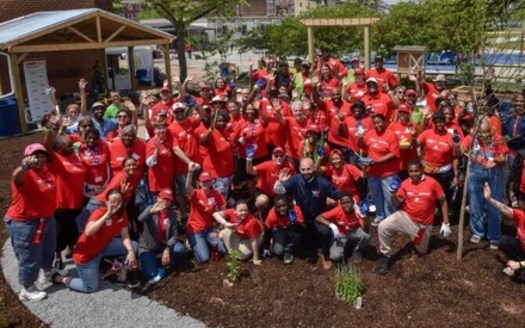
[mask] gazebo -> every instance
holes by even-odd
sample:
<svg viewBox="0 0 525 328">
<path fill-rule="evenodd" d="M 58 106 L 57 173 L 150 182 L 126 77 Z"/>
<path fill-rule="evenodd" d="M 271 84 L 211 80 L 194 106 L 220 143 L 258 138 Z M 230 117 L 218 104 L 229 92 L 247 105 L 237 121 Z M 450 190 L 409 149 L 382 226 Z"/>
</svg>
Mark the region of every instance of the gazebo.
<svg viewBox="0 0 525 328">
<path fill-rule="evenodd" d="M 84 9 L 60 11 L 38 12 L 1 23 L 0 28 L 0 53 L 9 57 L 8 61 L 11 78 L 11 86 L 17 100 L 20 125 L 22 133 L 27 132 L 27 124 L 24 111 L 24 94 L 20 74 L 20 65 L 28 55 L 34 53 L 94 50 L 116 47 L 128 47 L 128 61 L 130 73 L 135 71 L 135 64 L 133 54 L 133 47 L 141 45 L 161 45 L 165 54 L 165 58 L 169 58 L 169 49 L 171 42 L 175 39 L 173 35 L 154 29 L 97 8 L 91 9 Z M 165 71 L 167 75 L 171 75 L 170 60 L 165 60 Z M 135 79 L 131 79 L 133 90 L 137 87 Z"/>
</svg>

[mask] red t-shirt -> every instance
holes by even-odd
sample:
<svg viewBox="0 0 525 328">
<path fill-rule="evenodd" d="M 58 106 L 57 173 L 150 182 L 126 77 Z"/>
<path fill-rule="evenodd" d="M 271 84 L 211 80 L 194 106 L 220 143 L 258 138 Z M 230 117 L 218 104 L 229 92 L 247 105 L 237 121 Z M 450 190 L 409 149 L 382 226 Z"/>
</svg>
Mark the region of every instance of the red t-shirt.
<svg viewBox="0 0 525 328">
<path fill-rule="evenodd" d="M 525 252 L 525 214 L 522 210 L 518 209 L 512 209 L 512 214 L 513 214 L 512 218 L 517 224 L 517 234 L 516 236 L 520 243 L 520 247 L 523 252 Z"/>
<path fill-rule="evenodd" d="M 155 192 L 165 188 L 171 188 L 174 180 L 174 155 L 172 149 L 172 138 L 170 134 L 169 136 L 161 145 L 157 157 L 157 161 L 156 165 L 148 167 L 148 185 L 150 191 Z M 146 147 L 146 159 L 153 155 L 154 151 L 155 152 L 157 137 L 155 136 L 149 140 Z"/>
<path fill-rule="evenodd" d="M 246 158 L 245 150 L 246 146 L 252 144 L 256 145 L 256 148 L 254 158 L 261 158 L 267 155 L 268 153 L 266 145 L 265 132 L 265 128 L 261 122 L 256 118 L 253 123 L 242 118 L 240 122 L 237 124 L 236 129 L 233 135 L 233 142 L 237 144 L 238 146 L 239 153 L 242 158 Z M 241 136 L 244 136 L 245 141 L 243 145 L 239 144 L 238 141 Z"/>
<path fill-rule="evenodd" d="M 401 124 L 401 123 L 397 121 L 391 123 L 388 128 L 395 132 L 398 138 L 400 145 L 400 170 L 407 170 L 407 164 L 410 159 L 418 158 L 418 153 L 416 148 L 413 144 L 413 141 L 416 136 L 412 134 L 411 129 L 415 130 L 416 124 L 414 123 L 408 123 L 412 126 L 406 126 Z"/>
<path fill-rule="evenodd" d="M 329 176 L 336 189 L 340 191 L 349 191 L 352 195 L 356 201 L 359 201 L 359 194 L 355 182 L 361 179 L 362 171 L 353 165 L 351 164 L 345 164 L 340 171 L 337 170 L 331 165 L 327 167 L 324 173 L 325 175 Z"/>
<path fill-rule="evenodd" d="M 223 134 L 218 129 L 214 129 L 210 135 L 205 145 L 200 145 L 200 152 L 203 159 L 203 170 L 208 172 L 212 178 L 225 177 L 232 175 L 234 172 L 234 155 L 229 142 L 225 138 Z M 201 124 L 195 131 L 196 136 L 200 139 L 206 134 L 207 134 L 208 128 Z"/>
<path fill-rule="evenodd" d="M 206 195 L 202 189 L 195 189 L 193 194 L 191 195 L 190 204 L 190 211 L 187 226 L 187 234 L 200 232 L 209 228 L 213 225 L 213 213 L 225 206 L 225 201 L 221 194 L 216 190 L 211 190 L 210 195 Z"/>
<path fill-rule="evenodd" d="M 73 153 L 65 156 L 57 152 L 52 152 L 52 160 L 49 166 L 50 171 L 54 174 L 56 181 L 57 194 L 56 197 L 56 209 L 81 209 L 84 204 L 83 188 L 86 175 L 86 169 L 80 159 Z"/>
<path fill-rule="evenodd" d="M 393 117 L 394 111 L 394 105 L 392 101 L 388 95 L 383 93 L 377 93 L 375 96 L 368 94 L 360 99 L 365 103 L 366 106 L 372 106 L 372 112 L 381 114 L 386 117 L 387 121 L 391 121 Z"/>
<path fill-rule="evenodd" d="M 98 186 L 104 186 L 110 177 L 109 158 L 110 157 L 108 145 L 103 140 L 99 140 L 93 150 L 87 147 L 86 143 L 81 143 L 79 150 L 79 156 L 84 166 L 87 170 L 85 180 L 86 183 Z"/>
<path fill-rule="evenodd" d="M 320 80 L 319 93 L 323 98 L 329 98 L 331 94 L 332 90 L 332 89 L 341 87 L 341 83 L 337 78 L 333 77 L 331 79 L 327 80 Z"/>
<path fill-rule="evenodd" d="M 173 138 L 175 144 L 177 144 L 181 149 L 193 162 L 201 164 L 202 162 L 202 158 L 199 151 L 198 144 L 198 140 L 195 138 L 194 131 L 200 124 L 195 118 L 189 118 L 181 123 L 175 120 L 169 125 L 169 130 Z M 174 171 L 176 175 L 184 174 L 188 172 L 188 165 L 175 156 L 175 164 Z"/>
<path fill-rule="evenodd" d="M 106 188 L 98 195 L 95 197 L 101 202 L 106 202 L 106 196 L 109 191 L 113 189 L 121 189 L 122 180 L 126 180 L 129 185 L 129 189 L 121 195 L 124 203 L 133 195 L 135 190 L 139 183 L 142 175 L 137 172 L 132 176 L 128 178 L 125 173 L 126 172 L 122 171 L 113 176 Z"/>
<path fill-rule="evenodd" d="M 235 213 L 234 209 L 227 209 L 223 211 L 227 221 L 231 223 L 239 223 L 233 230 L 243 239 L 254 239 L 263 231 L 263 227 L 259 220 L 249 213 L 244 220 L 240 221 Z"/>
<path fill-rule="evenodd" d="M 451 164 L 454 158 L 454 145 L 452 135 L 446 131 L 441 134 L 438 134 L 435 129 L 427 129 L 418 136 L 418 142 L 424 149 L 423 161 L 436 168 Z"/>
<path fill-rule="evenodd" d="M 394 158 L 385 162 L 373 165 L 368 168 L 368 174 L 377 177 L 385 177 L 390 176 L 399 172 L 400 162 L 400 151 L 398 138 L 394 132 L 387 127 L 382 133 L 378 134 L 375 129 L 373 129 L 367 132 L 364 137 L 364 141 L 367 149 L 369 158 L 376 161 L 386 155 L 392 153 Z"/>
<path fill-rule="evenodd" d="M 36 171 L 32 169 L 28 170 L 25 174 L 24 183 L 20 186 L 16 186 L 13 179 L 11 179 L 11 191 L 12 199 L 11 204 L 7 211 L 6 216 L 16 221 L 38 220 L 43 217 L 48 218 L 52 217 L 56 208 L 56 182 L 55 177 L 45 166 L 42 170 Z"/>
<path fill-rule="evenodd" d="M 347 94 L 350 95 L 350 98 L 352 102 L 354 102 L 362 98 L 368 94 L 368 91 L 365 83 L 360 84 L 354 83 L 350 85 L 349 84 L 346 90 Z"/>
<path fill-rule="evenodd" d="M 292 158 L 296 159 L 300 159 L 299 148 L 300 144 L 306 136 L 307 128 L 311 125 L 311 121 L 309 119 L 305 119 L 301 122 L 299 122 L 293 117 L 286 117 L 286 127 L 285 125 L 286 130 L 287 140 L 286 155 Z"/>
<path fill-rule="evenodd" d="M 284 147 L 286 143 L 286 136 L 284 127 L 281 125 L 276 117 L 276 112 L 272 102 L 265 98 L 259 103 L 259 108 L 267 115 L 268 119 L 268 125 L 265 129 L 265 137 L 267 143 L 273 146 Z M 289 105 L 283 101 L 279 101 L 281 108 L 281 115 L 284 117 L 290 117 L 292 116 Z"/>
<path fill-rule="evenodd" d="M 263 191 L 266 194 L 271 197 L 275 197 L 275 193 L 273 187 L 275 183 L 279 178 L 279 174 L 281 169 L 288 169 L 290 175 L 295 175 L 295 170 L 293 166 L 290 162 L 285 161 L 282 167 L 278 168 L 276 163 L 270 160 L 255 166 L 257 173 L 257 183 L 256 187 Z"/>
<path fill-rule="evenodd" d="M 146 152 L 146 143 L 139 139 L 136 139 L 131 146 L 132 147 L 128 150 L 122 142 L 122 140 L 118 140 L 111 144 L 110 148 L 110 154 L 111 156 L 110 163 L 113 174 L 117 174 L 118 172 L 122 171 L 123 167 L 123 161 L 128 157 L 133 157 L 136 161 L 137 169 L 141 175 L 144 173 L 145 162 Z"/>
<path fill-rule="evenodd" d="M 82 233 L 75 247 L 73 258 L 74 262 L 78 265 L 85 264 L 97 257 L 110 242 L 115 237 L 120 235 L 122 228 L 128 227 L 128 218 L 125 210 L 120 210 L 105 221 L 101 228 L 96 233 L 91 236 L 86 235 L 85 231 Z M 94 222 L 101 218 L 108 210 L 104 205 L 94 211 L 89 218 L 88 222 Z"/>
<path fill-rule="evenodd" d="M 347 138 L 341 137 L 338 133 L 339 123 L 339 119 L 336 115 L 337 108 L 346 118 L 353 115 L 350 109 L 350 103 L 343 100 L 339 107 L 330 99 L 324 101 L 324 107 L 327 113 L 327 119 L 330 129 L 328 133 L 328 141 L 339 146 L 344 147 L 348 146 L 348 142 Z"/>
<path fill-rule="evenodd" d="M 347 130 L 348 138 L 348 145 L 351 150 L 358 154 L 366 154 L 366 150 L 358 146 L 358 136 L 357 129 L 359 122 L 353 115 L 345 120 L 345 125 Z M 373 122 L 371 118 L 367 117 L 363 117 L 360 121 L 360 123 L 364 130 L 365 134 L 369 131 L 374 129 Z"/>
<path fill-rule="evenodd" d="M 267 216 L 265 223 L 266 227 L 271 230 L 276 229 L 288 229 L 292 224 L 290 221 L 288 214 L 284 216 L 278 215 L 274 208 L 272 208 Z M 295 211 L 298 223 L 304 223 L 304 216 L 301 209 L 298 205 L 294 205 L 293 210 Z"/>
<path fill-rule="evenodd" d="M 162 101 L 162 100 L 157 103 L 151 108 L 150 119 L 153 123 L 154 121 L 156 116 L 159 111 L 164 110 L 167 112 L 167 123 L 170 124 L 173 120 L 173 118 L 172 107 L 174 103 L 173 99 L 171 99 L 166 103 Z"/>
<path fill-rule="evenodd" d="M 352 214 L 345 213 L 341 205 L 339 205 L 334 208 L 322 214 L 322 217 L 328 221 L 335 224 L 338 228 L 341 235 L 346 235 L 358 229 L 362 225 L 362 221 L 357 217 L 355 213 L 350 213 Z"/>
<path fill-rule="evenodd" d="M 322 132 L 327 126 L 328 128 L 328 118 L 325 109 L 317 108 L 313 113 L 310 111 L 307 112 L 308 117 L 312 122 L 312 124 L 314 124 L 318 126 L 321 130 Z"/>
<path fill-rule="evenodd" d="M 396 77 L 394 73 L 384 68 L 383 68 L 379 70 L 376 68 L 371 68 L 366 74 L 366 79 L 373 77 L 378 81 L 380 90 L 384 89 L 383 85 L 386 83 L 391 88 L 389 89 L 394 89 L 399 83 L 399 79 Z"/>
<path fill-rule="evenodd" d="M 428 225 L 432 224 L 434 219 L 434 214 L 436 206 L 436 200 L 443 199 L 445 196 L 444 192 L 440 184 L 433 178 L 424 174 L 423 177 L 419 182 L 415 183 L 409 178 L 403 181 L 400 188 L 396 193 L 397 197 L 404 199 L 401 209 L 406 212 L 410 219 L 417 223 Z"/>
<path fill-rule="evenodd" d="M 423 83 L 423 89 L 426 98 L 427 104 L 430 108 L 433 114 L 437 109 L 437 107 L 435 103 L 436 99 L 438 98 L 440 93 L 433 84 L 425 81 Z"/>
<path fill-rule="evenodd" d="M 502 155 L 507 154 L 509 150 L 505 141 L 502 136 L 498 134 L 494 134 L 492 137 L 492 142 L 486 146 L 478 137 L 474 145 L 474 149 L 470 152 L 475 158 L 476 162 L 483 166 L 491 165 L 490 161 Z M 461 143 L 461 148 L 465 151 L 469 151 L 472 144 L 472 135 L 468 135 Z M 498 165 L 502 165 L 499 162 Z"/>
</svg>

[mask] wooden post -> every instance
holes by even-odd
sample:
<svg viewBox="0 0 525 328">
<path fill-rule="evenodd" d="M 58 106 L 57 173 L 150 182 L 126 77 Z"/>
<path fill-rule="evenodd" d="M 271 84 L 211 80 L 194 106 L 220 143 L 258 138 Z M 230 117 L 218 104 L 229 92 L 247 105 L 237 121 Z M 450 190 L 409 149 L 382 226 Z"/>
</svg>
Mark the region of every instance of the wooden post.
<svg viewBox="0 0 525 328">
<path fill-rule="evenodd" d="M 132 91 L 136 91 L 137 89 L 137 81 L 135 65 L 134 56 L 134 48 L 135 47 L 132 46 L 128 47 L 128 62 L 129 74 L 131 83 L 131 87 Z"/>
<path fill-rule="evenodd" d="M 370 30 L 369 32 L 370 27 L 371 26 L 368 25 L 364 26 L 364 59 L 365 71 L 371 70 L 370 69 Z"/>
<path fill-rule="evenodd" d="M 315 65 L 315 57 L 314 38 L 314 31 L 312 26 L 308 26 L 307 28 L 308 46 L 308 53 L 309 59 L 313 65 L 314 63 Z"/>
<path fill-rule="evenodd" d="M 168 82 L 168 87 L 171 93 L 172 92 L 173 92 L 172 88 L 171 69 L 170 49 L 170 44 L 165 44 L 167 45 L 161 45 L 164 52 L 165 72 L 166 78 Z M 180 82 L 183 83 L 183 81 Z"/>
<path fill-rule="evenodd" d="M 12 87 L 15 92 L 16 99 L 17 99 L 19 118 L 21 133 L 23 134 L 27 133 L 28 129 L 25 113 L 25 108 L 22 82 L 21 82 L 19 66 L 18 61 L 18 54 L 10 54 L 10 58 L 12 70 L 13 78 L 13 83 Z"/>
</svg>

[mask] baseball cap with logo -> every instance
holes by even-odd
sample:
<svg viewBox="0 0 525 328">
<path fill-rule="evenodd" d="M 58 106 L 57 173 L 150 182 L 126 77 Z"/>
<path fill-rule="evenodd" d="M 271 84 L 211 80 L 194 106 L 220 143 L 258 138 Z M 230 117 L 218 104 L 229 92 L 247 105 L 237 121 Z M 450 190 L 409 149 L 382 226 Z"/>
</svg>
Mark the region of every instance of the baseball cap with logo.
<svg viewBox="0 0 525 328">
<path fill-rule="evenodd" d="M 173 193 L 171 189 L 169 188 L 165 188 L 161 190 L 158 197 L 162 199 L 169 200 L 173 200 Z"/>
</svg>

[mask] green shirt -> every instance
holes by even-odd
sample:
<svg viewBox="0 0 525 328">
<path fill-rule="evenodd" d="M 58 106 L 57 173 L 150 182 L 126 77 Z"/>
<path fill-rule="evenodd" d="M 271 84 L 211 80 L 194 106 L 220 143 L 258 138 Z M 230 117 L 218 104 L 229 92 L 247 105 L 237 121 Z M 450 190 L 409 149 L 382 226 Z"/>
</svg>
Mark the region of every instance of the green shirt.
<svg viewBox="0 0 525 328">
<path fill-rule="evenodd" d="M 126 109 L 126 106 L 123 104 L 118 105 L 112 104 L 108 106 L 103 117 L 104 119 L 115 118 L 120 110 L 125 109 Z"/>
</svg>

